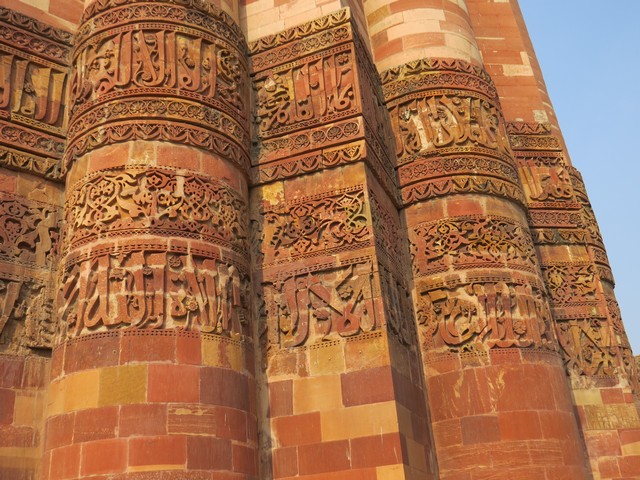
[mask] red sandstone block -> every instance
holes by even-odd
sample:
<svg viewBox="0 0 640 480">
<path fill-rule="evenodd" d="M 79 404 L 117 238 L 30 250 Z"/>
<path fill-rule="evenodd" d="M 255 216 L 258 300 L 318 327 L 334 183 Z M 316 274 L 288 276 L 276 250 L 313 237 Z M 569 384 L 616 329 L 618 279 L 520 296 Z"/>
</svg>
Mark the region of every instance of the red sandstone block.
<svg viewBox="0 0 640 480">
<path fill-rule="evenodd" d="M 433 433 L 435 441 L 437 442 L 439 446 L 444 448 L 455 445 L 461 445 L 463 441 L 461 427 L 459 418 L 435 423 L 432 424 Z"/>
<path fill-rule="evenodd" d="M 51 358 L 51 366 L 50 379 L 56 379 L 62 375 L 64 366 L 64 353 L 66 348 L 64 343 L 62 346 L 54 351 Z"/>
<path fill-rule="evenodd" d="M 176 338 L 173 334 L 163 335 L 145 335 L 144 332 L 128 332 L 122 336 L 121 341 L 120 364 L 123 364 L 136 361 L 165 361 L 174 362 L 176 354 Z"/>
<path fill-rule="evenodd" d="M 190 470 L 230 470 L 232 465 L 232 453 L 230 441 L 216 438 L 199 436 L 189 436 L 187 439 L 187 468 Z"/>
<path fill-rule="evenodd" d="M 89 340 L 77 341 L 67 343 L 64 361 L 64 372 L 70 373 L 82 370 L 118 365 L 118 361 L 120 349 L 120 337 L 116 335 L 104 336 L 106 337 L 93 338 Z"/>
<path fill-rule="evenodd" d="M 233 471 L 250 475 L 256 476 L 258 471 L 258 460 L 257 453 L 255 448 L 237 444 L 232 445 L 232 459 Z"/>
<path fill-rule="evenodd" d="M 199 150 L 195 148 L 176 145 L 168 143 L 159 143 L 157 147 L 157 162 L 159 166 L 168 166 L 175 167 L 197 171 L 200 169 L 200 159 L 201 155 Z"/>
<path fill-rule="evenodd" d="M 620 475 L 620 469 L 618 463 L 618 459 L 615 457 L 606 457 L 598 459 L 598 470 L 603 478 L 616 477 Z"/>
<path fill-rule="evenodd" d="M 119 431 L 119 436 L 124 437 L 136 435 L 142 435 L 149 436 L 167 434 L 167 406 L 160 404 L 134 404 L 132 405 L 123 405 L 120 410 Z"/>
<path fill-rule="evenodd" d="M 481 443 L 488 443 L 500 441 L 500 430 L 498 422 L 498 417 L 495 415 L 484 415 L 480 416 L 476 416 L 464 417 L 460 419 L 460 425 L 463 445 Z"/>
<path fill-rule="evenodd" d="M 16 395 L 14 391 L 12 390 L 2 388 L 0 391 L 0 425 L 9 425 L 13 423 L 14 410 L 15 406 L 15 399 Z"/>
<path fill-rule="evenodd" d="M 272 466 L 274 478 L 280 478 L 294 476 L 298 475 L 298 452 L 297 447 L 287 447 L 283 448 L 272 449 Z"/>
<path fill-rule="evenodd" d="M 454 196 L 446 200 L 446 209 L 448 217 L 454 217 L 468 215 L 478 215 L 486 213 L 482 197 L 468 196 Z"/>
<path fill-rule="evenodd" d="M 351 466 L 354 468 L 362 468 L 373 467 L 403 463 L 402 452 L 403 451 L 399 433 L 390 433 L 388 434 L 351 439 Z"/>
<path fill-rule="evenodd" d="M 72 414 L 60 415 L 49 418 L 47 421 L 45 429 L 45 449 L 49 450 L 55 448 L 71 444 L 73 440 L 75 413 L 70 413 Z"/>
<path fill-rule="evenodd" d="M 170 402 L 195 403 L 199 401 L 200 397 L 200 367 L 193 366 L 158 364 L 149 364 L 148 391 L 148 398 L 150 402 Z"/>
<path fill-rule="evenodd" d="M 204 367 L 201 369 L 200 382 L 200 401 L 203 403 L 230 407 L 242 410 L 248 410 L 249 404 L 249 399 L 248 380 L 246 376 L 230 370 L 214 367 Z"/>
<path fill-rule="evenodd" d="M 426 417 L 426 403 L 424 393 L 422 389 L 417 387 L 411 380 L 404 375 L 400 373 L 395 369 L 392 369 L 393 387 L 395 399 L 398 403 L 404 406 L 410 411 L 421 417 Z"/>
<path fill-rule="evenodd" d="M 631 478 L 640 478 L 640 456 L 627 456 L 618 458 L 618 462 L 620 470 L 621 475 Z"/>
<path fill-rule="evenodd" d="M 544 439 L 550 439 L 567 440 L 576 436 L 576 424 L 573 414 L 569 412 L 539 411 L 538 413 Z"/>
<path fill-rule="evenodd" d="M 201 338 L 199 337 L 186 336 L 178 335 L 176 338 L 176 359 L 178 363 L 192 365 L 201 365 L 202 361 L 201 354 Z"/>
<path fill-rule="evenodd" d="M 114 144 L 103 147 L 98 151 L 92 152 L 89 159 L 88 174 L 102 169 L 106 169 L 124 165 L 128 162 L 129 158 L 130 142 L 125 142 L 127 143 Z"/>
<path fill-rule="evenodd" d="M 386 41 L 387 37 L 386 32 L 382 32 L 384 36 L 385 41 L 382 41 L 380 45 L 376 48 L 374 48 L 374 52 L 375 56 L 378 61 L 382 60 L 394 54 L 399 53 L 403 50 L 402 38 L 398 38 L 391 41 Z M 376 35 L 376 40 L 378 38 Z"/>
<path fill-rule="evenodd" d="M 126 469 L 127 463 L 127 442 L 123 439 L 111 439 L 107 440 L 101 440 L 82 444 L 82 456 L 81 475 L 87 475 L 117 473 L 122 472 Z"/>
<path fill-rule="evenodd" d="M 620 441 L 622 445 L 627 445 L 632 443 L 636 443 L 640 442 L 640 429 L 625 429 L 623 430 L 618 430 L 619 438 L 620 436 Z"/>
<path fill-rule="evenodd" d="M 60 480 L 78 477 L 81 458 L 81 445 L 70 445 L 52 450 L 51 455 L 51 460 L 49 468 L 51 479 Z"/>
<path fill-rule="evenodd" d="M 79 0 L 57 0 L 49 4 L 49 13 L 68 21 L 74 24 L 78 24 L 83 10 L 83 2 Z"/>
<path fill-rule="evenodd" d="M 490 463 L 495 471 L 507 470 L 513 468 L 519 467 L 530 462 L 530 457 L 528 453 L 528 442 L 524 441 L 517 441 L 507 442 L 503 441 L 492 445 L 490 449 L 488 449 L 488 456 Z"/>
<path fill-rule="evenodd" d="M 554 387 L 551 382 L 557 381 L 548 369 L 542 366 L 533 364 L 521 364 L 510 368 L 506 366 L 504 368 L 494 367 L 486 375 L 493 386 L 501 378 L 504 385 L 510 385 L 502 390 L 497 403 L 498 411 L 523 410 L 556 410 L 556 405 L 554 397 Z M 562 377 L 565 392 L 567 390 L 566 379 Z"/>
<path fill-rule="evenodd" d="M 495 469 L 473 471 L 472 476 L 472 480 L 500 480 L 504 479 L 513 480 L 527 480 L 542 479 L 549 478 L 545 476 L 545 469 L 542 467 L 537 467 L 521 466 L 518 467 L 500 471 L 499 472 Z"/>
<path fill-rule="evenodd" d="M 249 438 L 247 430 L 248 423 L 246 413 L 240 410 L 225 407 L 182 404 L 178 406 L 170 406 L 168 412 L 168 432 L 172 434 L 176 433 L 210 435 L 217 437 L 244 442 Z"/>
<path fill-rule="evenodd" d="M 292 397 L 293 383 L 290 379 L 285 381 L 273 382 L 269 384 L 269 416 L 272 418 L 280 416 L 291 415 L 293 414 L 293 401 Z"/>
<path fill-rule="evenodd" d="M 432 377 L 428 381 L 430 405 L 433 421 L 438 421 L 460 417 L 488 414 L 493 412 L 492 400 L 492 394 L 489 389 L 489 385 L 495 385 L 499 378 L 500 372 L 485 372 L 486 368 L 473 368 L 462 371 L 462 377 L 458 371 Z"/>
<path fill-rule="evenodd" d="M 537 411 L 513 411 L 511 412 L 503 412 L 499 413 L 498 417 L 500 432 L 501 440 L 525 440 L 538 439 L 542 438 L 542 431 Z"/>
<path fill-rule="evenodd" d="M 2 357 L 0 360 L 0 388 L 19 388 L 21 385 L 24 361 L 20 359 L 9 357 Z"/>
<path fill-rule="evenodd" d="M 621 449 L 619 436 L 617 431 L 588 431 L 584 433 L 586 445 L 590 457 L 597 458 L 608 456 L 618 456 L 622 454 Z"/>
<path fill-rule="evenodd" d="M 299 471 L 301 476 L 311 474 L 316 474 L 328 472 L 335 472 L 350 469 L 350 459 L 351 455 L 349 442 L 346 440 L 340 440 L 309 445 L 302 445 L 298 447 L 299 457 Z"/>
<path fill-rule="evenodd" d="M 533 440 L 527 442 L 528 444 L 529 455 L 531 459 L 531 464 L 535 465 L 539 465 L 547 467 L 556 465 L 557 466 L 564 465 L 564 449 L 560 442 L 553 440 Z"/>
<path fill-rule="evenodd" d="M 283 447 L 289 446 L 318 443 L 321 441 L 321 433 L 320 412 L 313 412 L 307 414 L 275 418 L 271 421 L 273 434 L 275 435 L 276 444 Z"/>
<path fill-rule="evenodd" d="M 74 443 L 84 443 L 84 442 L 111 438 L 115 437 L 119 414 L 118 407 L 111 406 L 101 408 L 79 411 L 76 413 L 73 440 Z"/>
<path fill-rule="evenodd" d="M 18 427 L 11 425 L 0 426 L 0 447 L 19 447 L 28 448 L 37 446 L 39 441 L 38 432 L 33 427 L 21 426 Z"/>
<path fill-rule="evenodd" d="M 341 374 L 341 385 L 343 405 L 348 407 L 358 405 L 382 402 L 394 399 L 394 390 L 393 385 L 392 370 L 390 366 L 381 367 L 361 370 L 349 373 Z"/>
<path fill-rule="evenodd" d="M 618 388 L 609 388 L 607 389 L 601 389 L 600 392 L 603 403 L 608 404 L 625 403 L 624 393 L 622 389 Z"/>
<path fill-rule="evenodd" d="M 129 466 L 155 465 L 181 465 L 185 464 L 187 458 L 186 451 L 187 444 L 185 436 L 159 436 L 155 437 L 148 437 L 138 438 L 134 437 L 129 440 Z"/>
<path fill-rule="evenodd" d="M 48 370 L 49 372 L 49 361 L 45 358 L 34 356 L 30 356 L 25 359 L 22 380 L 22 388 L 29 389 L 38 389 L 45 388 L 49 379 Z"/>
</svg>

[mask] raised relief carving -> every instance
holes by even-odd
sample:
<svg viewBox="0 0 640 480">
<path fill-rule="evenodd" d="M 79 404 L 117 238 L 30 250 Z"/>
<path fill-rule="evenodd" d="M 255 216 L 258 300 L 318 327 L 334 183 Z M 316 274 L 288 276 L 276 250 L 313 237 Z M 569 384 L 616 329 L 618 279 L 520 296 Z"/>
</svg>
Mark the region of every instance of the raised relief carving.
<svg viewBox="0 0 640 480">
<path fill-rule="evenodd" d="M 54 328 L 52 287 L 48 279 L 57 259 L 60 215 L 59 208 L 49 204 L 4 193 L 0 195 L 0 351 L 7 353 L 24 353 L 27 348 L 51 348 Z"/>
<path fill-rule="evenodd" d="M 552 319 L 548 303 L 542 291 L 532 285 L 509 283 L 500 281 L 471 283 L 463 286 L 432 289 L 419 286 L 417 292 L 417 309 L 418 321 L 428 350 L 437 351 L 441 348 L 451 352 L 481 352 L 491 348 L 526 347 L 534 346 L 552 349 L 555 342 L 550 327 Z"/>
<path fill-rule="evenodd" d="M 58 180 L 60 173 L 59 160 L 64 152 L 66 132 L 66 111 L 67 65 L 72 35 L 0 6 L 0 164 L 10 168 L 21 170 Z"/>
<path fill-rule="evenodd" d="M 264 214 L 265 224 L 265 246 L 270 250 L 266 258 L 276 260 L 305 255 L 335 252 L 346 249 L 360 248 L 371 241 L 371 233 L 369 215 L 365 200 L 365 195 L 361 185 L 349 189 L 317 195 L 289 202 L 283 202 L 265 208 Z"/>
<path fill-rule="evenodd" d="M 248 333 L 248 278 L 236 265 L 224 263 L 215 257 L 202 254 L 192 254 L 155 249 L 113 250 L 67 265 L 62 275 L 58 297 L 58 314 L 61 324 L 63 339 L 95 331 L 117 328 L 175 328 L 236 336 Z"/>
<path fill-rule="evenodd" d="M 613 346 L 611 333 L 605 322 L 599 319 L 576 319 L 558 322 L 556 326 L 558 339 L 564 357 L 565 363 L 570 372 L 580 375 L 611 375 L 615 373 L 618 362 L 617 355 Z"/>
<path fill-rule="evenodd" d="M 0 259 L 11 262 L 43 267 L 51 264 L 54 257 L 57 252 L 57 244 L 59 232 L 59 212 L 57 208 L 51 205 L 27 200 L 20 197 L 7 194 L 0 194 Z"/>
<path fill-rule="evenodd" d="M 46 285 L 44 280 L 17 276 L 0 272 L 0 350 L 4 353 L 22 353 L 25 348 L 52 348 L 55 330 L 53 312 L 53 296 L 51 291 Z"/>
<path fill-rule="evenodd" d="M 312 58 L 289 68 L 266 72 L 266 76 L 259 76 L 254 79 L 254 87 L 257 91 L 257 120 L 259 128 L 259 135 L 263 138 L 281 135 L 295 128 L 316 126 L 321 123 L 328 123 L 335 119 L 357 113 L 359 105 L 355 79 L 354 60 L 350 47 L 347 46 L 337 53 L 326 54 L 319 58 Z"/>
<path fill-rule="evenodd" d="M 552 299 L 554 305 L 595 301 L 596 292 L 595 273 L 595 266 L 588 264 L 575 264 L 568 263 L 564 264 L 546 264 L 542 266 L 543 271 L 546 284 L 550 291 Z"/>
<path fill-rule="evenodd" d="M 378 328 L 373 301 L 373 269 L 370 261 L 362 261 L 343 267 L 336 267 L 320 272 L 314 272 L 303 269 L 278 279 L 265 285 L 265 296 L 268 325 L 275 327 L 276 334 L 272 341 L 283 347 L 294 347 L 334 338 L 347 337 Z"/>
<path fill-rule="evenodd" d="M 410 232 L 410 242 L 415 276 L 427 275 L 448 270 L 452 266 L 457 269 L 490 267 L 499 268 L 515 268 L 537 273 L 536 254 L 529 232 L 525 227 L 505 217 L 491 217 L 470 216 L 451 218 L 419 225 Z"/>
<path fill-rule="evenodd" d="M 390 109 L 392 124 L 398 135 L 396 139 L 396 152 L 400 163 L 405 163 L 415 154 L 422 152 L 430 152 L 449 147 L 482 147 L 509 156 L 510 151 L 499 111 L 495 105 L 485 99 L 453 94 L 442 94 L 421 98 L 417 98 L 402 102 Z"/>
<path fill-rule="evenodd" d="M 134 140 L 160 140 L 182 143 L 211 151 L 234 163 L 245 172 L 249 169 L 248 75 L 242 36 L 227 15 L 207 3 L 190 1 L 177 4 L 171 1 L 159 0 L 128 5 L 117 2 L 105 2 L 98 7 L 92 6 L 85 11 L 85 23 L 79 30 L 70 83 L 70 94 L 72 114 L 69 147 L 65 154 L 65 169 L 77 157 L 103 145 Z M 181 26 L 165 21 L 173 18 L 180 21 Z M 147 18 L 147 23 L 140 24 L 138 18 Z"/>
<path fill-rule="evenodd" d="M 244 251 L 247 239 L 246 213 L 247 207 L 240 194 L 218 180 L 190 173 L 170 170 L 128 167 L 122 169 L 105 171 L 94 174 L 76 188 L 70 188 L 65 209 L 68 232 L 66 238 L 70 245 L 80 244 L 92 239 L 142 230 L 150 230 L 158 234 L 193 237 L 204 237 L 211 241 L 233 248 L 238 251 Z"/>
</svg>

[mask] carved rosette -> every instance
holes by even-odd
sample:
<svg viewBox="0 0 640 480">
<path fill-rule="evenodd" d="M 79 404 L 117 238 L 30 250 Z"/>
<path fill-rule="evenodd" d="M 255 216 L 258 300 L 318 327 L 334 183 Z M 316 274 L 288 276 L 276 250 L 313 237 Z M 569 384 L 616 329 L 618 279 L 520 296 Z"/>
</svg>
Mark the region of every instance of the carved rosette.
<svg viewBox="0 0 640 480">
<path fill-rule="evenodd" d="M 122 2 L 115 0 L 107 2 L 94 2 L 85 12 L 82 25 L 78 32 L 73 57 L 70 92 L 71 116 L 68 147 L 65 156 L 65 169 L 76 158 L 105 145 L 135 140 L 158 140 L 184 144 L 207 150 L 232 162 L 242 171 L 247 171 L 249 163 L 248 104 L 248 69 L 243 35 L 226 14 L 208 3 L 194 0 L 177 2 L 169 0 Z"/>
</svg>

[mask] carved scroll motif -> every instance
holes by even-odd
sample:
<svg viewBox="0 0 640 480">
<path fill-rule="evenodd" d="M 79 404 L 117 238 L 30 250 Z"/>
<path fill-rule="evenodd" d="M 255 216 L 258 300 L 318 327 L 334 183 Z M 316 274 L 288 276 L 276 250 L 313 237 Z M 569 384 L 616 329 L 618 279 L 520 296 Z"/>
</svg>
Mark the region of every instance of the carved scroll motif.
<svg viewBox="0 0 640 480">
<path fill-rule="evenodd" d="M 292 202 L 276 204 L 265 210 L 265 245 L 271 252 L 269 257 L 275 259 L 304 255 L 334 252 L 341 249 L 359 248 L 371 241 L 371 233 L 369 215 L 362 187 L 355 187 L 347 190 L 322 194 Z"/>
<path fill-rule="evenodd" d="M 51 348 L 54 328 L 53 307 L 53 293 L 50 281 L 51 269 L 57 260 L 60 213 L 59 208 L 52 205 L 4 193 L 0 195 L 0 351 L 7 353 L 24 353 L 27 348 Z"/>
<path fill-rule="evenodd" d="M 294 347 L 334 338 L 347 337 L 378 328 L 373 301 L 372 266 L 370 262 L 362 262 L 321 272 L 300 272 L 265 285 L 265 296 L 268 325 L 276 327 L 278 344 L 283 347 Z"/>
<path fill-rule="evenodd" d="M 501 282 L 493 283 L 473 283 L 455 288 L 427 289 L 423 287 L 418 288 L 417 310 L 418 320 L 428 348 L 434 351 L 445 349 L 452 352 L 480 352 L 490 348 L 525 347 L 536 347 L 553 348 L 555 342 L 550 327 L 552 323 L 551 312 L 543 292 L 533 286 Z"/>
<path fill-rule="evenodd" d="M 419 276 L 426 275 L 446 270 L 451 266 L 457 269 L 483 267 L 515 268 L 534 272 L 538 272 L 535 249 L 527 229 L 523 226 L 507 218 L 499 217 L 478 217 L 470 216 L 446 219 L 421 225 L 411 231 L 410 238 L 414 269 L 414 275 Z"/>
<path fill-rule="evenodd" d="M 590 264 L 571 264 L 547 264 L 542 267 L 547 286 L 551 293 L 553 304 L 559 306 L 563 304 L 596 301 L 596 293 L 595 266 Z"/>
<path fill-rule="evenodd" d="M 36 202 L 30 202 L 20 197 L 7 194 L 0 194 L 0 259 L 15 263 L 19 263 L 43 267 L 50 266 L 57 250 L 60 214 L 59 209 L 52 205 Z"/>
<path fill-rule="evenodd" d="M 128 167 L 123 169 L 100 172 L 69 192 L 66 207 L 67 241 L 72 245 L 95 239 L 141 230 L 178 236 L 202 237 L 240 251 L 244 250 L 247 238 L 246 214 L 247 206 L 240 194 L 218 180 L 189 173 L 182 173 L 170 170 Z"/>
<path fill-rule="evenodd" d="M 62 275 L 58 297 L 58 314 L 61 324 L 63 338 L 113 328 L 176 328 L 235 336 L 247 333 L 248 323 L 248 277 L 232 264 L 227 264 L 216 258 L 202 255 L 154 250 L 133 249 L 125 251 L 111 251 L 69 265 Z"/>
</svg>

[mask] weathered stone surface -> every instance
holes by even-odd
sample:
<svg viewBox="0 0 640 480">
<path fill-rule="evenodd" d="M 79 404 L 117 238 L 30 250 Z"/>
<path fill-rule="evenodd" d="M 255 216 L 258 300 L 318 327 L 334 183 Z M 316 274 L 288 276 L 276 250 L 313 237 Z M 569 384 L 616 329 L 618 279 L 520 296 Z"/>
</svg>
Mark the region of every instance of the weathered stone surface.
<svg viewBox="0 0 640 480">
<path fill-rule="evenodd" d="M 533 478 L 612 479 L 640 477 L 640 431 L 638 374 L 613 291 L 613 276 L 580 173 L 570 162 L 516 1 L 468 0 L 417 3 L 392 0 L 216 0 L 56 0 L 16 3 L 0 11 L 0 478 L 46 480 L 94 477 L 101 480 L 248 479 L 291 478 L 355 480 Z"/>
</svg>

